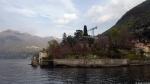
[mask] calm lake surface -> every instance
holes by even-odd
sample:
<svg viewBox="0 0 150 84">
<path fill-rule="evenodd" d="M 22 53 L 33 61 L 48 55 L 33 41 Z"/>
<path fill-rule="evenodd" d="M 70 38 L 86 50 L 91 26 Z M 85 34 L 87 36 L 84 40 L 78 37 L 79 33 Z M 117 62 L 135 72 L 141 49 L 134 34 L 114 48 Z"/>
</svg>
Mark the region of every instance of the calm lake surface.
<svg viewBox="0 0 150 84">
<path fill-rule="evenodd" d="M 113 68 L 99 68 L 95 69 L 73 68 L 63 68 L 45 69 L 41 69 L 40 67 L 36 68 L 34 68 L 29 65 L 30 61 L 31 60 L 16 60 L 12 59 L 14 60 L 0 60 L 0 84 L 150 84 L 149 80 L 150 82 L 150 66 L 131 67 Z"/>
</svg>

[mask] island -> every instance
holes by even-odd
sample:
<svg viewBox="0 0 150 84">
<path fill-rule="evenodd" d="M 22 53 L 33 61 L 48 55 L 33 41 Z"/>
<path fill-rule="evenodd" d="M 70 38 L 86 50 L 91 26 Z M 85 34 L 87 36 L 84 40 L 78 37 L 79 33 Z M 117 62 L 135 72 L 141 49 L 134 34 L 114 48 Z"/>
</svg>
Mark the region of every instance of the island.
<svg viewBox="0 0 150 84">
<path fill-rule="evenodd" d="M 68 35 L 68 37 L 66 33 L 63 34 L 63 38 L 61 43 L 59 43 L 55 40 L 50 41 L 48 42 L 49 46 L 45 49 L 41 50 L 37 55 L 33 56 L 31 64 L 34 66 L 38 66 L 57 67 L 102 67 L 115 67 L 124 66 L 137 65 L 141 65 L 150 64 L 150 59 L 149 61 L 150 55 L 150 43 L 146 41 L 144 42 L 136 39 L 132 37 L 132 35 L 126 31 L 121 31 L 122 33 L 123 34 L 125 33 L 126 35 L 119 35 L 119 37 L 115 34 L 117 34 L 116 31 L 113 30 L 112 34 L 110 35 L 100 34 L 96 36 L 94 36 L 94 30 L 98 28 L 96 27 L 95 27 L 89 30 L 87 30 L 87 26 L 85 25 L 83 29 L 84 30 L 76 30 L 76 33 L 75 31 L 74 36 Z M 89 36 L 88 31 L 92 31 L 92 35 L 90 35 Z"/>
</svg>

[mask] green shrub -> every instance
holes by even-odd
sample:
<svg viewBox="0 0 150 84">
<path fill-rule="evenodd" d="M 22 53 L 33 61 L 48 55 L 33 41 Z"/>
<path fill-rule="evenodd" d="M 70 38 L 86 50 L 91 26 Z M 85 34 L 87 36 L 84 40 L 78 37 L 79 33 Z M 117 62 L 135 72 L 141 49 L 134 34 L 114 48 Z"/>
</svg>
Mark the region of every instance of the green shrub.
<svg viewBox="0 0 150 84">
<path fill-rule="evenodd" d="M 140 60 L 141 58 L 141 56 L 137 55 L 133 52 L 129 52 L 128 55 L 127 53 L 125 57 L 128 59 L 133 60 Z"/>
</svg>

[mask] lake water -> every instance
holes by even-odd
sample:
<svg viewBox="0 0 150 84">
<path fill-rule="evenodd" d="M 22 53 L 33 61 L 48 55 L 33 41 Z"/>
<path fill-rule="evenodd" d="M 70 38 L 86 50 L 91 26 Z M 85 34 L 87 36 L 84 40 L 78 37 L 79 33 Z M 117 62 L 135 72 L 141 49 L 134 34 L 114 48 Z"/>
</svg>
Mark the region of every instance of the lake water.
<svg viewBox="0 0 150 84">
<path fill-rule="evenodd" d="M 34 68 L 29 65 L 30 61 L 31 60 L 0 60 L 0 84 L 150 84 L 149 80 L 150 82 L 150 66 L 132 67 L 112 68 L 100 68 L 94 69 L 76 68 L 62 68 L 44 69 L 39 68 L 41 67 L 35 68 Z"/>
</svg>

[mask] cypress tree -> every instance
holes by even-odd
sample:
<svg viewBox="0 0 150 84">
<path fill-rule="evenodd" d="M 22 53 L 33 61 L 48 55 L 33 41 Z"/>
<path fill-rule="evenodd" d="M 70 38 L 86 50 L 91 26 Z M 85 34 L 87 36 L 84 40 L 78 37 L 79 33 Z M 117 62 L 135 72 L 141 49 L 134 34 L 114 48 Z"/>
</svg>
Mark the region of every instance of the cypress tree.
<svg viewBox="0 0 150 84">
<path fill-rule="evenodd" d="M 63 34 L 63 38 L 62 42 L 65 43 L 66 43 L 67 39 L 67 37 L 66 33 Z"/>
<path fill-rule="evenodd" d="M 88 36 L 87 26 L 85 24 L 84 27 L 84 34 L 82 35 L 87 36 Z"/>
</svg>

